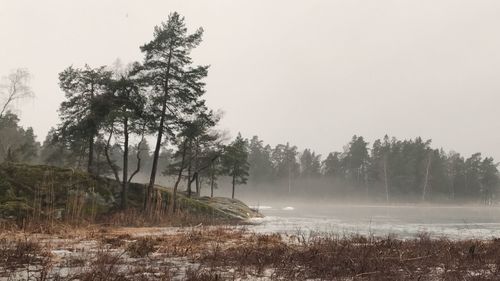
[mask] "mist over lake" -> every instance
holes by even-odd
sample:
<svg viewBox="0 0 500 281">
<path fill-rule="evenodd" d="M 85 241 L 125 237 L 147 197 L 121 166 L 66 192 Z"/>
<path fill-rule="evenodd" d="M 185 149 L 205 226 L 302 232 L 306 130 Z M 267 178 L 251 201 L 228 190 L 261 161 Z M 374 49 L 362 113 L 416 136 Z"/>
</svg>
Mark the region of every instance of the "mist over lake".
<svg viewBox="0 0 500 281">
<path fill-rule="evenodd" d="M 249 228 L 261 232 L 278 232 L 293 234 L 314 232 L 327 234 L 350 235 L 356 234 L 381 236 L 394 235 L 400 238 L 413 238 L 425 232 L 435 238 L 444 237 L 452 239 L 489 239 L 500 237 L 500 207 L 468 206 L 394 206 L 372 205 L 312 205 L 298 203 L 274 204 L 267 205 L 265 201 L 260 203 L 264 205 L 251 205 L 255 208 L 258 208 L 265 218 L 254 220 L 260 224 Z"/>
</svg>

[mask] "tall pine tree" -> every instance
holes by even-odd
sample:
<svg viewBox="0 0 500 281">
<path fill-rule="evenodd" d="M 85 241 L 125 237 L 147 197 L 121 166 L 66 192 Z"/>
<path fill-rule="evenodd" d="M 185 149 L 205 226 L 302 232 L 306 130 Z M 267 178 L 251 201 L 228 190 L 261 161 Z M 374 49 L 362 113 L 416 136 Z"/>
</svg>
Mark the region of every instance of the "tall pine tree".
<svg viewBox="0 0 500 281">
<path fill-rule="evenodd" d="M 188 34 L 183 17 L 175 12 L 169 15 L 168 20 L 155 28 L 153 40 L 141 47 L 141 51 L 145 54 L 143 66 L 143 76 L 148 85 L 150 94 L 150 104 L 151 120 L 155 120 L 152 127 L 156 134 L 156 141 L 150 178 L 144 207 L 149 213 L 152 200 L 152 193 L 158 168 L 158 160 L 162 143 L 164 142 L 166 133 L 172 133 L 172 125 L 184 116 L 191 114 L 204 105 L 204 101 L 199 98 L 205 93 L 203 80 L 207 75 L 208 66 L 192 66 L 193 63 L 189 53 L 202 42 L 203 29 L 199 28 L 193 34 Z"/>
</svg>

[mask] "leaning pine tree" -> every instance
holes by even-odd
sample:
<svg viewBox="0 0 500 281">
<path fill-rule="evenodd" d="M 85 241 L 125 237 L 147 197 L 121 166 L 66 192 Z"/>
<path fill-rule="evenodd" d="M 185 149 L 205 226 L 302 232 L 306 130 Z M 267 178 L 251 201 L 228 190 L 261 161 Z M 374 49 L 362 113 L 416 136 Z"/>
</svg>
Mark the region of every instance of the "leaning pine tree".
<svg viewBox="0 0 500 281">
<path fill-rule="evenodd" d="M 145 55 L 143 66 L 143 77 L 149 89 L 150 95 L 151 128 L 156 134 L 157 138 L 153 158 L 150 180 L 147 188 L 144 208 L 147 214 L 151 214 L 153 193 L 158 167 L 158 161 L 161 147 L 167 133 L 172 134 L 172 126 L 186 116 L 205 106 L 204 101 L 199 98 L 205 93 L 203 80 L 207 75 L 208 66 L 192 66 L 192 60 L 190 56 L 191 50 L 198 46 L 202 40 L 203 28 L 199 29 L 189 35 L 182 16 L 175 12 L 169 15 L 168 20 L 155 28 L 153 40 L 140 48 Z"/>
</svg>

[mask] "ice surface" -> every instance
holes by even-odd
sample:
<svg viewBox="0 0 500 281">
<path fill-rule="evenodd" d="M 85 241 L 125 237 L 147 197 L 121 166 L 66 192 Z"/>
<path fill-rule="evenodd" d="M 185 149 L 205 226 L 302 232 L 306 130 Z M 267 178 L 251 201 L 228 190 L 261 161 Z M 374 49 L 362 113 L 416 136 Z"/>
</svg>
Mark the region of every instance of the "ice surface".
<svg viewBox="0 0 500 281">
<path fill-rule="evenodd" d="M 299 232 L 324 232 L 342 234 L 359 234 L 381 236 L 393 234 L 400 238 L 411 238 L 422 232 L 428 233 L 433 237 L 446 237 L 450 239 L 489 239 L 500 236 L 500 208 L 496 207 L 434 206 L 337 206 L 333 205 L 320 207 L 300 206 L 276 206 L 260 210 L 266 217 L 253 219 L 257 224 L 250 228 L 257 232 L 276 232 L 292 234 Z"/>
</svg>

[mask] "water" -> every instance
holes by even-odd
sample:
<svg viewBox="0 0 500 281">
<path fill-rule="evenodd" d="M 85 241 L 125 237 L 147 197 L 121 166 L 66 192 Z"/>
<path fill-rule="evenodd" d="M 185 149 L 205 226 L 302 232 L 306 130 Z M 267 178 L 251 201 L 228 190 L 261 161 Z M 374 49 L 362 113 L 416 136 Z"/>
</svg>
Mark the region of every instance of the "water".
<svg viewBox="0 0 500 281">
<path fill-rule="evenodd" d="M 307 233 L 313 231 L 343 234 L 357 234 L 381 236 L 393 234 L 400 238 L 411 238 L 423 232 L 430 234 L 433 238 L 446 237 L 450 239 L 489 239 L 500 236 L 500 207 L 431 206 L 372 206 L 366 205 L 358 206 L 334 205 L 326 206 L 276 205 L 274 206 L 259 206 L 260 212 L 264 214 L 265 218 L 253 219 L 259 224 L 251 228 L 257 232 L 276 232 L 294 234 L 299 231 Z"/>
</svg>

